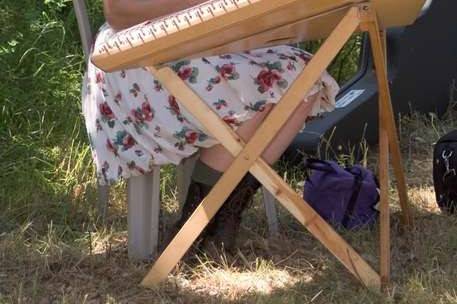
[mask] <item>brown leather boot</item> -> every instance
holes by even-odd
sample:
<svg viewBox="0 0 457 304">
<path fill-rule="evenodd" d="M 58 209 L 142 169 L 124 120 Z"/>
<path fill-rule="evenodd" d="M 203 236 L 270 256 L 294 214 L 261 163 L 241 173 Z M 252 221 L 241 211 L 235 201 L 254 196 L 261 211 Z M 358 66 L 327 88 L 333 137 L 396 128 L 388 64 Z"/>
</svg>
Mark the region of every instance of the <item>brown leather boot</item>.
<svg viewBox="0 0 457 304">
<path fill-rule="evenodd" d="M 164 243 L 164 246 L 167 246 L 190 217 L 195 210 L 201 202 L 207 195 L 210 191 L 212 187 L 192 180 L 189 187 L 185 203 L 183 204 L 181 215 L 179 219 L 174 225 L 167 237 Z M 205 229 L 201 234 L 197 242 L 202 239 L 203 239 L 206 232 Z"/>
<path fill-rule="evenodd" d="M 190 217 L 194 211 L 210 191 L 212 187 L 204 184 L 193 181 L 191 181 L 188 191 L 185 203 L 184 203 L 180 219 L 177 221 L 176 226 L 180 229 Z"/>
<path fill-rule="evenodd" d="M 251 205 L 255 194 L 261 185 L 254 176 L 253 177 L 249 172 L 240 182 L 230 195 L 207 228 L 203 246 L 205 247 L 205 250 L 222 249 L 229 253 L 234 253 L 236 246 L 236 238 L 242 219 L 242 213 Z"/>
</svg>

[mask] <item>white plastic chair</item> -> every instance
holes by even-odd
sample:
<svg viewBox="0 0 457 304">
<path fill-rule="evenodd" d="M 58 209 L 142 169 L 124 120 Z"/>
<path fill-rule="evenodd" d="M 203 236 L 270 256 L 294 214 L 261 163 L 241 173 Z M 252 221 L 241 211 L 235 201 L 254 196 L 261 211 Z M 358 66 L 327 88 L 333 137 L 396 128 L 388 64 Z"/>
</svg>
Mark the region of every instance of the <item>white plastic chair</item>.
<svg viewBox="0 0 457 304">
<path fill-rule="evenodd" d="M 159 235 L 160 191 L 160 167 L 156 166 L 151 172 L 143 176 L 133 177 L 128 180 L 127 193 L 128 215 L 128 250 L 129 258 L 137 260 L 149 259 L 156 254 L 158 245 Z M 84 0 L 73 0 L 73 3 L 81 37 L 84 53 L 87 60 L 89 56 L 93 39 L 93 35 L 90 26 L 86 5 Z M 177 169 L 178 198 L 181 206 L 185 199 L 190 181 L 190 177 L 196 158 L 192 157 L 184 161 Z M 278 234 L 279 230 L 275 200 L 273 196 L 265 189 L 262 189 L 270 235 L 274 236 Z M 109 194 L 109 186 L 98 186 L 98 210 L 101 217 L 105 218 L 108 210 Z"/>
</svg>

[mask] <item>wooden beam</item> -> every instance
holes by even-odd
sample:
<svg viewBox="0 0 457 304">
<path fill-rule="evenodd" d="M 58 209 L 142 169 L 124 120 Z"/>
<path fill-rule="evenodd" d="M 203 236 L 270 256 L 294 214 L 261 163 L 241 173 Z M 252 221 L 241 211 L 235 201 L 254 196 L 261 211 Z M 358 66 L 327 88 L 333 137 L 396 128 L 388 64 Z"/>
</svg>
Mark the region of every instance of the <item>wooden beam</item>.
<svg viewBox="0 0 457 304">
<path fill-rule="evenodd" d="M 390 153 L 391 153 L 393 169 L 396 180 L 397 188 L 399 196 L 400 205 L 402 209 L 402 223 L 407 227 L 413 226 L 413 221 L 408 202 L 408 197 L 404 170 L 396 125 L 393 110 L 387 74 L 387 70 L 385 56 L 383 49 L 382 37 L 380 35 L 380 29 L 378 25 L 375 12 L 370 8 L 366 9 L 367 18 L 364 27 L 369 33 L 379 90 L 379 98 L 385 112 L 384 120 L 386 121 L 385 127 L 388 134 Z"/>
<path fill-rule="evenodd" d="M 380 239 L 379 244 L 380 270 L 381 284 L 383 289 L 386 289 L 390 281 L 391 250 L 390 229 L 390 217 L 389 194 L 389 140 L 386 126 L 388 113 L 384 102 L 380 99 L 387 94 L 384 92 L 379 94 L 378 108 L 379 126 L 379 160 L 378 171 L 380 186 Z M 387 57 L 385 52 L 386 42 L 385 32 L 377 32 L 381 37 L 383 52 L 376 52 L 377 56 L 385 55 L 381 58 L 387 63 Z M 379 91 L 388 89 L 390 88 L 381 87 Z M 383 73 L 387 73 L 386 69 Z"/>
</svg>

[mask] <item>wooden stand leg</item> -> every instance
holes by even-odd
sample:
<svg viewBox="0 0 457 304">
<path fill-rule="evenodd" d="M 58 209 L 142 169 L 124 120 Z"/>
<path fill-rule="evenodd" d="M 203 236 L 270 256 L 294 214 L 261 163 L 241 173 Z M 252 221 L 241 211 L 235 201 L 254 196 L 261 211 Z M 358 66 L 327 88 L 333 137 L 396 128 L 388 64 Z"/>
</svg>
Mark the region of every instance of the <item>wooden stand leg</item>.
<svg viewBox="0 0 457 304">
<path fill-rule="evenodd" d="M 375 13 L 370 10 L 368 14 L 368 20 L 364 25 L 369 34 L 373 55 L 379 91 L 379 174 L 381 191 L 380 206 L 380 271 L 382 287 L 385 289 L 388 285 L 390 281 L 390 266 L 391 262 L 390 249 L 390 216 L 388 194 L 389 196 L 389 151 L 391 152 L 393 169 L 396 177 L 397 185 L 401 207 L 403 212 L 403 223 L 407 226 L 413 225 L 408 204 L 406 181 L 403 169 L 400 147 L 394 118 L 387 73 L 386 40 L 385 32 L 380 31 Z"/>
<path fill-rule="evenodd" d="M 387 70 L 385 58 L 385 52 L 383 48 L 382 37 L 375 17 L 373 17 L 371 21 L 366 24 L 369 33 L 372 49 L 379 89 L 379 94 L 380 102 L 383 106 L 385 113 L 384 117 L 385 125 L 388 135 L 389 145 L 394 173 L 396 178 L 397 187 L 399 195 L 399 199 L 403 214 L 402 221 L 405 226 L 412 226 L 413 222 L 408 202 L 408 197 L 407 193 L 406 180 L 403 167 L 400 147 L 393 111 L 387 75 Z"/>
<path fill-rule="evenodd" d="M 380 205 L 380 239 L 379 243 L 380 249 L 380 266 L 381 288 L 385 291 L 390 282 L 391 254 L 390 223 L 389 189 L 389 137 L 386 127 L 388 112 L 385 108 L 385 104 L 381 99 L 378 101 L 379 121 L 379 171 L 381 192 Z M 379 31 L 382 46 L 384 63 L 387 69 L 387 48 L 386 31 Z M 388 92 L 384 92 L 378 96 L 387 96 Z M 389 90 L 389 88 L 382 88 L 382 90 Z M 385 73 L 387 77 L 387 70 L 385 70 Z"/>
<path fill-rule="evenodd" d="M 385 70 L 386 58 L 384 51 L 379 51 L 379 48 L 385 49 L 385 37 L 383 32 L 374 33 L 370 32 L 370 36 L 371 40 L 378 39 L 380 43 L 372 43 L 373 52 L 376 62 L 380 61 L 384 62 L 383 68 L 385 69 L 381 71 L 379 66 L 376 67 L 379 87 L 378 115 L 379 125 L 379 158 L 378 171 L 380 186 L 380 239 L 379 243 L 380 265 L 380 273 L 382 288 L 384 289 L 388 286 L 390 279 L 390 218 L 389 195 L 389 134 L 387 128 L 388 122 L 387 118 L 389 114 L 386 105 L 385 98 L 389 93 L 389 88 L 381 85 L 380 77 L 386 77 L 387 71 Z M 378 37 L 373 37 L 374 34 Z"/>
<path fill-rule="evenodd" d="M 390 276 L 390 219 L 389 196 L 389 144 L 388 133 L 385 127 L 386 123 L 385 119 L 386 113 L 383 103 L 379 102 L 379 167 L 380 197 L 380 272 L 382 288 L 384 288 L 389 284 Z"/>
</svg>

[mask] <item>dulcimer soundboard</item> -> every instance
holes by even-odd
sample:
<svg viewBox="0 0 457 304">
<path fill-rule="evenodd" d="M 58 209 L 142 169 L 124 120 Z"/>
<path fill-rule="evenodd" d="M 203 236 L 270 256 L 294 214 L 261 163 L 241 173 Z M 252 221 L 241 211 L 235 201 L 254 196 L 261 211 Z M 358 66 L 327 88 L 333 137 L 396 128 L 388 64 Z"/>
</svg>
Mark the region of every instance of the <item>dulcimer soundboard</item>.
<svg viewBox="0 0 457 304">
<path fill-rule="evenodd" d="M 396 0 L 373 0 L 369 1 L 357 0 L 212 0 L 176 13 L 143 23 L 117 33 L 102 43 L 98 43 L 94 48 L 91 59 L 94 64 L 103 70 L 108 71 L 144 66 L 156 66 L 178 59 L 240 51 L 279 44 L 322 38 L 327 36 L 352 5 L 360 3 L 370 3 L 377 8 L 381 27 L 410 24 L 414 21 L 423 4 L 423 0 L 402 1 Z M 406 3 L 405 10 L 401 10 L 402 2 Z"/>
</svg>

